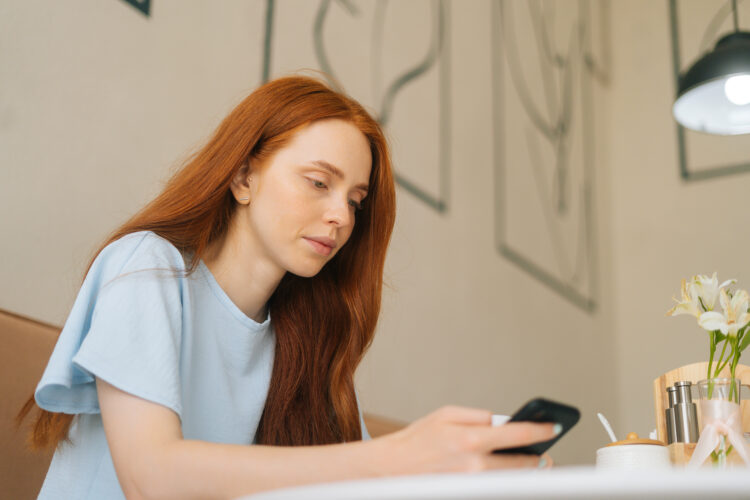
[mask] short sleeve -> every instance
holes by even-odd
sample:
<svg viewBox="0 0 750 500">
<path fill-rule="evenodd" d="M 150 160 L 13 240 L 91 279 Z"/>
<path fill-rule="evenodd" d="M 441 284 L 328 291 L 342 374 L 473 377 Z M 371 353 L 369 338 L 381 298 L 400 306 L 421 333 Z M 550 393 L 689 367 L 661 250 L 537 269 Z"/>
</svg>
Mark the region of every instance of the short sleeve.
<svg viewBox="0 0 750 500">
<path fill-rule="evenodd" d="M 166 241 L 151 233 L 137 233 L 125 237 L 105 249 L 91 268 L 58 341 L 35 395 L 40 407 L 52 411 L 71 413 L 99 413 L 95 383 L 97 377 L 126 392 L 169 408 L 181 416 L 180 358 L 182 323 L 182 277 L 184 262 L 178 251 Z"/>
</svg>

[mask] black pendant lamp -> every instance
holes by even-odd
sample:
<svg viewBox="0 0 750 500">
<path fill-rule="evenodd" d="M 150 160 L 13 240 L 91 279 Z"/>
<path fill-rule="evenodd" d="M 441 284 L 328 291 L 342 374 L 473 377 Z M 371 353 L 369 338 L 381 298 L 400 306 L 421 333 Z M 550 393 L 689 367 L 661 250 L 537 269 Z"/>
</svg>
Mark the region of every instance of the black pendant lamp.
<svg viewBox="0 0 750 500">
<path fill-rule="evenodd" d="M 739 30 L 736 0 L 732 0 L 735 31 L 720 38 L 713 50 L 702 57 L 684 73 L 680 75 L 678 96 L 673 107 L 673 115 L 680 124 L 687 128 L 707 133 L 725 135 L 750 134 L 750 32 Z"/>
</svg>

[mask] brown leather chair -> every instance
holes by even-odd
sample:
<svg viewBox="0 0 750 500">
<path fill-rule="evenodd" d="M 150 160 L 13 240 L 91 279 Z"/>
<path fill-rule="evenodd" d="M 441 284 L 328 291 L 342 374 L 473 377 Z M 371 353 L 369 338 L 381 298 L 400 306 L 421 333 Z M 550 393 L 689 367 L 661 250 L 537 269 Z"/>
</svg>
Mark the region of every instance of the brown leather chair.
<svg viewBox="0 0 750 500">
<path fill-rule="evenodd" d="M 28 423 L 21 429 L 16 428 L 15 417 L 34 389 L 42 374 L 60 331 L 57 327 L 0 310 L 0 497 L 21 500 L 36 498 L 48 468 L 52 452 L 31 452 L 25 445 Z"/>
<path fill-rule="evenodd" d="M 374 438 L 397 431 L 405 427 L 407 425 L 402 422 L 383 417 L 378 416 L 364 412 L 363 416 L 364 422 L 370 436 Z"/>
</svg>

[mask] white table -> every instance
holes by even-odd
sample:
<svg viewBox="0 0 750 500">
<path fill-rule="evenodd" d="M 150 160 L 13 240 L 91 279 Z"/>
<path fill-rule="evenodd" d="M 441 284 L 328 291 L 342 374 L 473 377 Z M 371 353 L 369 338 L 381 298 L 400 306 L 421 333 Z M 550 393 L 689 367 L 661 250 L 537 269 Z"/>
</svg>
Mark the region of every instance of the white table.
<svg viewBox="0 0 750 500">
<path fill-rule="evenodd" d="M 691 472 L 680 469 L 669 469 L 665 471 L 598 471 L 592 467 L 559 467 L 548 470 L 532 470 L 491 472 L 476 474 L 453 474 L 410 476 L 382 479 L 329 483 L 277 490 L 244 497 L 240 500 L 288 500 L 292 499 L 347 500 L 412 500 L 435 499 L 445 500 L 534 499 L 651 499 L 750 499 L 750 469 L 732 469 L 721 471 L 707 469 Z"/>
</svg>

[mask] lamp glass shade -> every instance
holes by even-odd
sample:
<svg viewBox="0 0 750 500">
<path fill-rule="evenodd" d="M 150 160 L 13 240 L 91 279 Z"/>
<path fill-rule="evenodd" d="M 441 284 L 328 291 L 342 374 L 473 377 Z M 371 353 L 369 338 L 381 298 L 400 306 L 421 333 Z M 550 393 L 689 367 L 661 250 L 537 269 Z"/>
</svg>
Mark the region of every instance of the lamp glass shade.
<svg viewBox="0 0 750 500">
<path fill-rule="evenodd" d="M 687 128 L 708 133 L 724 135 L 733 135 L 750 133 L 750 104 L 738 105 L 731 102 L 727 96 L 725 90 L 726 83 L 732 75 L 704 83 L 688 91 L 678 98 L 673 107 L 673 113 L 677 121 Z"/>
<path fill-rule="evenodd" d="M 715 49 L 701 58 L 680 77 L 678 97 L 673 106 L 673 115 L 680 124 L 687 128 L 712 134 L 733 135 L 750 133 L 750 104 L 736 104 L 727 97 L 726 82 L 733 79 L 730 85 L 739 82 L 742 86 L 749 85 L 747 76 L 750 76 L 750 32 L 736 32 L 726 36 L 717 42 Z"/>
</svg>

